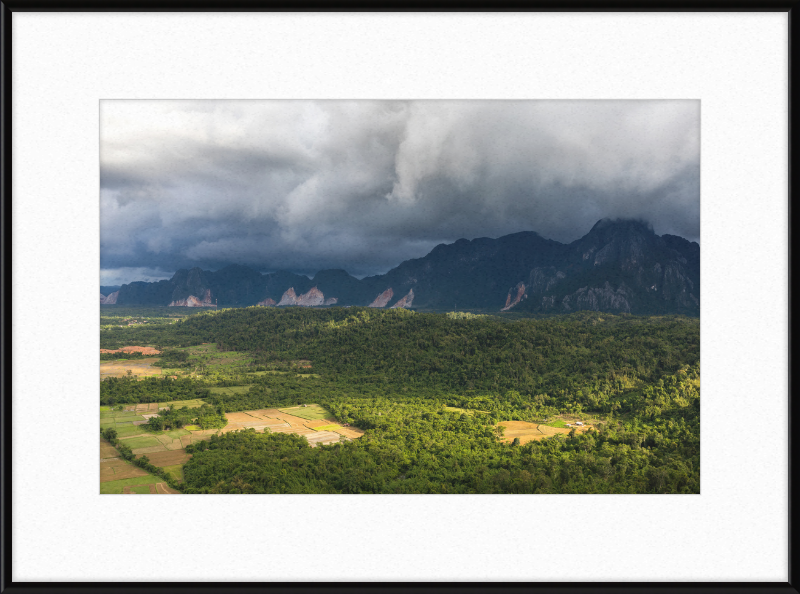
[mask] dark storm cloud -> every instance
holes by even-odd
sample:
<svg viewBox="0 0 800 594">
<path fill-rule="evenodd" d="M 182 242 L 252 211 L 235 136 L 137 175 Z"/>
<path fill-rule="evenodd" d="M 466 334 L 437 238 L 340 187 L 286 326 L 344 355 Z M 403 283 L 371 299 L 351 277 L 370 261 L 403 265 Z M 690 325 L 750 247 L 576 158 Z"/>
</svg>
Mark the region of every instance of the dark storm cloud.
<svg viewBox="0 0 800 594">
<path fill-rule="evenodd" d="M 635 217 L 650 221 L 656 231 L 699 240 L 699 102 L 690 101 L 405 102 L 107 101 L 101 105 L 101 255 L 104 281 L 167 277 L 179 267 L 218 268 L 230 263 L 244 263 L 261 270 L 287 269 L 310 275 L 323 268 L 343 268 L 358 276 L 386 271 L 405 259 L 423 256 L 438 243 L 531 230 L 565 243 L 584 235 L 600 217 Z"/>
</svg>

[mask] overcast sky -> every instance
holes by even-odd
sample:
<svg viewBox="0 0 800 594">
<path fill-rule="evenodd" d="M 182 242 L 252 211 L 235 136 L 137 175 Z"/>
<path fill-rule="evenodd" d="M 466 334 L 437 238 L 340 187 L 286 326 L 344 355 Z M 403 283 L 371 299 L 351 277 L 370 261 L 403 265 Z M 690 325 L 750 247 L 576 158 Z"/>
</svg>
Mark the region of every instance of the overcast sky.
<svg viewBox="0 0 800 594">
<path fill-rule="evenodd" d="M 102 101 L 101 106 L 101 285 L 168 278 L 178 269 L 197 266 L 211 271 L 231 263 L 247 264 L 263 272 L 284 269 L 311 275 L 324 268 L 342 268 L 356 276 L 383 273 L 406 259 L 425 256 L 436 244 L 530 230 L 557 241 L 570 242 L 584 235 L 599 218 L 634 217 L 649 220 L 657 234 L 671 233 L 699 242 L 699 101 Z"/>
</svg>

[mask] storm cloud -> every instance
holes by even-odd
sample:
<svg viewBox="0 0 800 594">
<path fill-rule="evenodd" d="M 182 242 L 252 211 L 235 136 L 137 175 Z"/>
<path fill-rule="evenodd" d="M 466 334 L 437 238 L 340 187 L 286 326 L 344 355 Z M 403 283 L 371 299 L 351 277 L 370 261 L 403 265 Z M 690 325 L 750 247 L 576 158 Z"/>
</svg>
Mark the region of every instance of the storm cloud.
<svg viewBox="0 0 800 594">
<path fill-rule="evenodd" d="M 213 270 L 232 263 L 249 265 L 262 272 L 284 269 L 309 275 L 326 268 L 342 268 L 357 276 L 384 272 L 406 259 L 423 256 L 435 246 L 462 238 L 495 237 L 527 229 L 563 243 L 580 238 L 599 218 L 636 217 L 651 222 L 657 234 L 671 233 L 699 242 L 699 143 L 700 107 L 698 101 L 102 101 L 101 106 L 101 279 L 106 284 L 170 277 L 176 269 L 196 266 Z"/>
</svg>

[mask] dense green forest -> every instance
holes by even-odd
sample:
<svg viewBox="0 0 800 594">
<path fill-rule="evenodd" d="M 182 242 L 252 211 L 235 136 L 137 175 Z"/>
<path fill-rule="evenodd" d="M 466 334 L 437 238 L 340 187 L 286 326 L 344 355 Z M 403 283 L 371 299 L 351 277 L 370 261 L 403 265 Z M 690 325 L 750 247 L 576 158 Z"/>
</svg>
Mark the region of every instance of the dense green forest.
<svg viewBox="0 0 800 594">
<path fill-rule="evenodd" d="M 203 312 L 175 321 L 164 314 L 150 323 L 123 327 L 110 325 L 101 329 L 101 348 L 141 345 L 165 349 L 161 366 L 194 369 L 193 378 L 111 378 L 101 382 L 101 403 L 107 404 L 204 398 L 211 414 L 315 402 L 325 407 L 340 421 L 367 430 L 360 439 L 312 449 L 306 440 L 295 435 L 240 432 L 215 437 L 186 463 L 184 492 L 385 493 L 699 493 L 699 319 L 677 316 L 645 317 L 585 312 L 543 319 L 504 320 L 494 316 L 455 315 L 361 308 L 250 308 Z M 496 422 L 513 420 L 546 422 L 560 415 L 583 415 L 597 419 L 595 430 L 516 445 L 500 442 Z M 248 353 L 236 367 L 195 364 L 186 347 L 213 343 L 217 353 Z M 479 415 L 445 410 L 445 406 L 487 412 Z M 236 393 L 224 393 L 220 386 L 247 386 Z"/>
<path fill-rule="evenodd" d="M 191 424 L 196 424 L 202 429 L 222 428 L 226 425 L 225 408 L 223 404 L 215 406 L 206 403 L 197 408 L 189 408 L 185 406 L 177 408 L 171 407 L 148 419 L 147 425 L 148 429 L 157 432 L 164 430 L 178 429 Z"/>
<path fill-rule="evenodd" d="M 107 378 L 100 382 L 100 405 L 113 405 L 134 403 L 167 402 L 175 400 L 185 400 L 195 398 L 207 398 L 211 393 L 204 381 L 186 377 L 180 377 L 174 380 L 165 376 L 144 378 L 139 381 L 133 377 L 113 377 Z"/>
<path fill-rule="evenodd" d="M 109 360 L 119 360 L 142 359 L 146 356 L 139 352 L 134 352 L 130 353 L 124 352 L 114 352 L 110 353 L 100 353 L 100 361 Z"/>
</svg>

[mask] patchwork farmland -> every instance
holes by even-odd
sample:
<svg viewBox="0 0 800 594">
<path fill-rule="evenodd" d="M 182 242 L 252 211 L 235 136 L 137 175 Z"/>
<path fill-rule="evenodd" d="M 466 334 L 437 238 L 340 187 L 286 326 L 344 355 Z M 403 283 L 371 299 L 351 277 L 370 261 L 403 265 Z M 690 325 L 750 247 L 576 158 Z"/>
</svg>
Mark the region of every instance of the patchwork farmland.
<svg viewBox="0 0 800 594">
<path fill-rule="evenodd" d="M 174 494 L 179 492 L 169 487 L 161 478 L 152 475 L 120 457 L 119 451 L 106 441 L 101 438 L 100 443 L 100 494 Z"/>
<path fill-rule="evenodd" d="M 100 429 L 115 428 L 118 441 L 128 447 L 136 458 L 146 456 L 149 463 L 165 471 L 179 482 L 183 479 L 182 467 L 193 455 L 185 450 L 188 445 L 210 440 L 211 436 L 249 429 L 259 433 L 290 433 L 302 436 L 314 447 L 360 438 L 365 432 L 355 427 L 343 426 L 322 407 L 314 404 L 280 409 L 273 408 L 225 413 L 227 424 L 219 429 L 204 429 L 194 426 L 155 432 L 146 427 L 147 420 L 170 406 L 196 408 L 204 404 L 201 399 L 165 403 L 136 404 L 121 406 L 122 410 L 112 410 L 108 407 L 100 407 Z M 101 493 L 130 494 L 163 494 L 178 493 L 158 477 L 152 475 L 122 458 L 119 453 L 108 441 L 100 439 L 100 470 Z"/>
</svg>

